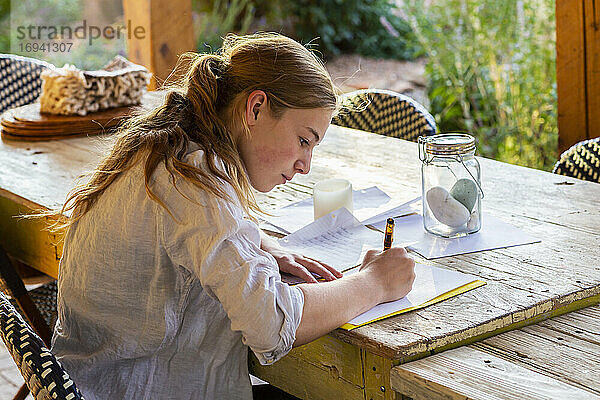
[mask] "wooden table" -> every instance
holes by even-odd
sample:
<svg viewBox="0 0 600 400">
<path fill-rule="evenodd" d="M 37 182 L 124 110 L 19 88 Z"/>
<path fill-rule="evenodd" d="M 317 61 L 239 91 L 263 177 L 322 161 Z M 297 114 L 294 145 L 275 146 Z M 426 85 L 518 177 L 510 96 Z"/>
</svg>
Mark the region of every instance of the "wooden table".
<svg viewBox="0 0 600 400">
<path fill-rule="evenodd" d="M 350 332 L 338 330 L 314 342 L 296 349 L 273 366 L 261 367 L 252 356 L 249 364 L 254 374 L 300 397 L 320 399 L 391 399 L 395 397 L 390 384 L 390 371 L 393 366 L 476 341 L 600 302 L 600 185 L 480 158 L 485 195 L 483 210 L 541 239 L 541 243 L 428 261 L 432 265 L 477 275 L 488 282 L 486 286 L 418 311 L 398 316 L 362 327 Z M 36 207 L 58 207 L 80 173 L 93 165 L 108 144 L 97 139 L 80 138 L 53 142 L 28 143 L 0 142 L 0 241 L 10 254 L 52 276 L 57 276 L 61 245 L 52 243 L 56 238 L 41 230 L 42 223 L 14 219 L 14 215 Z M 311 173 L 258 198 L 264 206 L 276 208 L 309 196 L 313 183 L 326 177 L 336 176 L 350 179 L 356 189 L 377 185 L 393 197 L 408 200 L 420 194 L 420 163 L 414 143 L 353 130 L 331 127 L 324 141 L 315 151 Z"/>
<path fill-rule="evenodd" d="M 467 345 L 393 367 L 391 374 L 391 385 L 394 390 L 414 400 L 553 400 L 557 399 L 600 400 L 600 305 L 594 305 L 515 330 L 510 331 Z"/>
</svg>

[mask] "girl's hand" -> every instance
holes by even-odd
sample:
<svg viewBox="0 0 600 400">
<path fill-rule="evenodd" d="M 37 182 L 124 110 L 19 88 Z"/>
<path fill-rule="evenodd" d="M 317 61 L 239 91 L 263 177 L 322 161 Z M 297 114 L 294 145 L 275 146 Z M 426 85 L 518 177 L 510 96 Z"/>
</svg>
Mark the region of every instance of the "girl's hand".
<svg viewBox="0 0 600 400">
<path fill-rule="evenodd" d="M 404 248 L 397 247 L 393 247 L 382 252 L 375 250 L 369 250 L 366 254 L 359 272 L 368 275 L 378 288 L 377 292 L 381 294 L 380 302 L 385 302 L 397 300 L 407 295 L 412 288 L 415 277 L 414 269 L 415 263 L 413 259 L 409 256 Z"/>
<path fill-rule="evenodd" d="M 291 252 L 279 245 L 276 241 L 265 234 L 261 232 L 261 249 L 269 253 L 274 257 L 278 264 L 280 271 L 285 272 L 305 280 L 308 283 L 318 283 L 312 273 L 318 274 L 326 280 L 331 281 L 342 277 L 342 274 L 332 267 L 326 264 L 294 252 Z"/>
</svg>

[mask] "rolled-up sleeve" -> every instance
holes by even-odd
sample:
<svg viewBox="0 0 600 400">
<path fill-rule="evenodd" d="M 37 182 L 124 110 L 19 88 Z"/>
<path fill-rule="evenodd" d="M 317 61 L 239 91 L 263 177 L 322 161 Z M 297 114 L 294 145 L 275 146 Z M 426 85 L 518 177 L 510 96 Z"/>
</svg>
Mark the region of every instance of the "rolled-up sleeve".
<svg viewBox="0 0 600 400">
<path fill-rule="evenodd" d="M 250 346 L 256 356 L 262 365 L 268 365 L 278 360 L 290 351 L 295 340 L 295 334 L 300 322 L 304 301 L 304 294 L 299 288 L 290 286 L 278 280 L 276 286 L 285 286 L 276 291 L 278 307 L 283 314 L 283 321 L 279 335 L 280 339 L 276 346 L 269 350 L 262 352 Z"/>
<path fill-rule="evenodd" d="M 231 322 L 231 329 L 241 333 L 243 342 L 252 350 L 263 365 L 273 363 L 289 352 L 295 340 L 295 334 L 301 319 L 304 302 L 302 290 L 282 282 L 275 259 L 260 248 L 259 227 L 254 223 L 244 218 L 240 210 L 230 203 L 217 199 L 212 198 L 196 203 L 181 199 L 186 209 L 178 209 L 177 222 L 165 212 L 163 218 L 166 249 L 172 259 L 195 274 L 206 291 L 219 300 Z"/>
<path fill-rule="evenodd" d="M 295 334 L 301 319 L 304 298 L 301 290 L 281 282 L 277 264 L 273 257 L 260 249 L 260 237 L 256 225 L 249 221 L 242 221 L 237 232 L 219 244 L 214 250 L 210 261 L 203 264 L 198 272 L 202 285 L 213 293 L 219 299 L 231 321 L 231 329 L 242 333 L 244 343 L 250 347 L 262 364 L 271 364 L 289 352 L 295 340 Z"/>
</svg>

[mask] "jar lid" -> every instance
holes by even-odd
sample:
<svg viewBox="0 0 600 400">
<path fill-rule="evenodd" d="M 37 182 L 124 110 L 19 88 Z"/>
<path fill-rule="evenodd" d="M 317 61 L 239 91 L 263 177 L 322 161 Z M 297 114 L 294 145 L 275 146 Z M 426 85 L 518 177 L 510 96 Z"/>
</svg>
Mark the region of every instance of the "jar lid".
<svg viewBox="0 0 600 400">
<path fill-rule="evenodd" d="M 475 139 L 472 135 L 452 133 L 450 134 L 439 134 L 428 137 L 423 137 L 419 138 L 420 142 L 425 144 L 425 151 L 427 154 L 444 156 L 469 154 L 468 153 L 475 151 L 476 147 L 475 143 Z"/>
</svg>

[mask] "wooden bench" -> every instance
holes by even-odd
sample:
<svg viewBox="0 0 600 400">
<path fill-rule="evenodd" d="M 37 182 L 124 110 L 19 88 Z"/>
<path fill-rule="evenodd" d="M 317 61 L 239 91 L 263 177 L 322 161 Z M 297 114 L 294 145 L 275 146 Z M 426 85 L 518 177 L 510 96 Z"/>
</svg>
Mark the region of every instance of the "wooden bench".
<svg viewBox="0 0 600 400">
<path fill-rule="evenodd" d="M 600 305 L 596 305 L 516 330 L 507 332 L 466 346 L 450 350 L 415 361 L 394 367 L 391 373 L 391 386 L 397 393 L 397 399 L 431 400 L 472 399 L 600 399 Z"/>
</svg>

